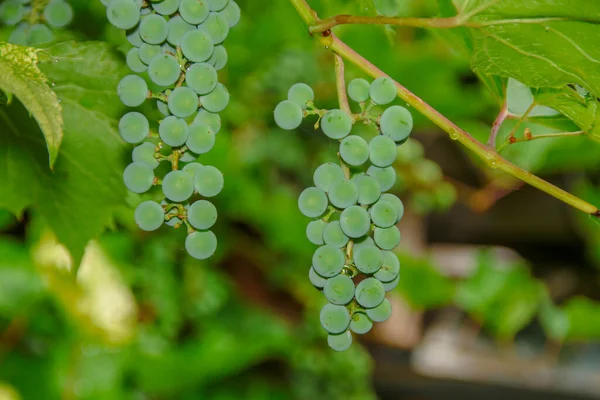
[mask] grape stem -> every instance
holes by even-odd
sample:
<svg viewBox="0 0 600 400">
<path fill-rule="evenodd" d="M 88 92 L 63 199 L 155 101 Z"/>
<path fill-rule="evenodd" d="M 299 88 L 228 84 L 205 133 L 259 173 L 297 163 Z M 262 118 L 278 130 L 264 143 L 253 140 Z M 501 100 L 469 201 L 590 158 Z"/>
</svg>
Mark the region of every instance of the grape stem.
<svg viewBox="0 0 600 400">
<path fill-rule="evenodd" d="M 595 217 L 600 217 L 600 210 L 595 206 L 583 200 L 523 169 L 503 158 L 493 149 L 478 141 L 435 109 L 356 52 L 327 29 L 315 37 L 323 46 L 355 65 L 361 70 L 373 78 L 386 77 L 393 80 L 400 98 L 426 117 L 439 127 L 449 134 L 451 138 L 458 141 L 473 153 L 483 160 L 489 167 L 498 169 L 525 182 L 579 210 Z M 310 27 L 318 26 L 318 29 L 313 28 L 313 33 L 319 33 L 321 21 L 316 13 L 305 0 L 289 0 L 303 20 Z"/>
<path fill-rule="evenodd" d="M 495 149 L 496 145 L 497 136 L 504 122 L 508 116 L 508 108 L 506 100 L 503 104 L 501 109 L 496 119 L 493 124 L 487 144 L 491 149 Z"/>
<path fill-rule="evenodd" d="M 335 69 L 336 81 L 337 93 L 340 109 L 345 112 L 351 117 L 355 118 L 350 108 L 346 89 L 345 78 L 345 67 L 343 58 L 338 55 L 339 54 L 334 54 Z"/>
</svg>

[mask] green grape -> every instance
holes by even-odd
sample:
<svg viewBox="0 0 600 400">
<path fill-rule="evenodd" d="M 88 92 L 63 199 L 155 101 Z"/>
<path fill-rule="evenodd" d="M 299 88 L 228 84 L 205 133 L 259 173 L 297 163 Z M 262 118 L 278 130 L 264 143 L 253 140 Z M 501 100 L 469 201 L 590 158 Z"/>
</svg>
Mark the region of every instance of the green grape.
<svg viewBox="0 0 600 400">
<path fill-rule="evenodd" d="M 368 81 L 364 79 L 360 78 L 358 79 L 353 79 L 348 86 L 348 91 L 349 97 L 353 100 L 358 103 L 367 101 L 369 98 L 369 91 L 370 85 Z"/>
<path fill-rule="evenodd" d="M 330 278 L 340 274 L 344 266 L 345 257 L 343 252 L 338 248 L 333 246 L 325 245 L 318 248 L 313 255 L 312 261 L 313 267 L 318 274 L 323 277 Z"/>
<path fill-rule="evenodd" d="M 179 13 L 182 18 L 188 23 L 193 25 L 197 25 L 203 22 L 207 19 L 210 10 L 208 5 L 205 1 L 191 0 L 181 0 L 179 7 Z"/>
<path fill-rule="evenodd" d="M 373 245 L 371 246 L 361 246 L 353 251 L 353 260 L 356 266 L 359 271 L 365 274 L 372 274 L 378 271 L 381 267 L 383 263 L 383 255 L 380 249 Z"/>
<path fill-rule="evenodd" d="M 214 12 L 223 10 L 228 4 L 230 0 L 207 0 L 210 11 Z"/>
<path fill-rule="evenodd" d="M 196 63 L 186 70 L 186 81 L 187 86 L 194 90 L 197 94 L 202 95 L 208 94 L 216 88 L 218 81 L 218 75 L 216 69 L 211 64 L 205 63 Z"/>
<path fill-rule="evenodd" d="M 378 181 L 374 178 L 365 174 L 354 179 L 358 188 L 359 194 L 358 203 L 362 205 L 369 205 L 374 203 L 380 198 L 381 194 L 381 187 Z"/>
<path fill-rule="evenodd" d="M 188 222 L 195 228 L 201 230 L 205 230 L 209 229 L 216 223 L 217 219 L 217 210 L 215 206 L 210 202 L 206 200 L 200 200 L 195 202 L 189 207 L 188 212 Z"/>
<path fill-rule="evenodd" d="M 188 32 L 195 29 L 195 26 L 188 23 L 180 16 L 176 16 L 169 19 L 168 24 L 168 33 L 167 40 L 171 45 L 175 46 L 179 46 L 181 42 L 182 37 Z"/>
<path fill-rule="evenodd" d="M 160 44 L 166 40 L 169 32 L 169 27 L 167 22 L 163 16 L 156 14 L 151 14 L 146 16 L 141 20 L 139 28 L 139 33 L 143 41 L 150 44 Z"/>
<path fill-rule="evenodd" d="M 205 197 L 214 197 L 220 193 L 224 186 L 224 181 L 223 174 L 216 168 L 212 166 L 203 166 L 196 172 L 195 179 L 195 185 L 197 192 L 201 195 Z"/>
<path fill-rule="evenodd" d="M 239 6 L 234 0 L 230 0 L 227 5 L 220 13 L 225 19 L 228 23 L 229 27 L 231 28 L 238 24 L 241 16 L 241 11 Z"/>
<path fill-rule="evenodd" d="M 407 164 L 416 161 L 424 156 L 424 149 L 422 144 L 416 140 L 412 139 L 407 139 L 403 145 L 399 147 L 398 151 L 398 155 L 397 159 L 402 163 Z"/>
<path fill-rule="evenodd" d="M 322 237 L 325 244 L 339 248 L 344 247 L 349 242 L 349 238 L 342 230 L 339 221 L 332 221 L 326 225 L 322 233 Z"/>
<path fill-rule="evenodd" d="M 26 10 L 21 1 L 19 0 L 7 0 L 2 4 L 0 4 L 0 20 L 5 24 L 10 26 L 18 24 L 23 18 L 25 16 Z"/>
<path fill-rule="evenodd" d="M 144 140 L 149 134 L 149 123 L 146 117 L 142 114 L 138 112 L 129 112 L 121 117 L 119 124 L 119 132 L 121 136 L 127 143 L 136 144 Z"/>
<path fill-rule="evenodd" d="M 393 252 L 387 251 L 382 251 L 383 257 L 383 263 L 380 270 L 375 273 L 374 277 L 384 283 L 392 281 L 398 277 L 400 270 L 400 263 L 397 256 Z"/>
<path fill-rule="evenodd" d="M 180 66 L 177 60 L 173 56 L 166 54 L 161 54 L 154 57 L 150 63 L 148 69 L 148 74 L 150 78 L 155 84 L 166 87 L 174 84 L 179 79 L 181 72 Z M 140 47 L 140 57 L 142 55 Z"/>
<path fill-rule="evenodd" d="M 349 180 L 343 180 L 332 184 L 328 193 L 331 204 L 337 208 L 341 209 L 345 209 L 357 203 L 359 196 L 359 191 L 357 185 L 353 181 Z"/>
<path fill-rule="evenodd" d="M 189 255 L 196 259 L 203 260 L 212 256 L 215 252 L 217 248 L 217 239 L 212 231 L 205 231 L 203 232 L 194 232 L 188 235 L 185 242 L 185 248 Z"/>
<path fill-rule="evenodd" d="M 421 159 L 416 162 L 413 169 L 414 177 L 417 181 L 425 186 L 432 186 L 443 180 L 443 173 L 441 169 L 438 164 L 433 161 L 426 159 Z"/>
<path fill-rule="evenodd" d="M 396 224 L 398 220 L 398 214 L 395 206 L 390 202 L 382 200 L 372 206 L 370 210 L 369 210 L 372 222 L 378 227 L 383 228 L 388 228 Z"/>
<path fill-rule="evenodd" d="M 401 200 L 396 196 L 392 194 L 387 193 L 382 195 L 380 201 L 385 201 L 391 203 L 395 208 L 397 212 L 398 217 L 396 223 L 403 217 L 404 213 L 404 206 Z"/>
<path fill-rule="evenodd" d="M 383 283 L 383 286 L 386 292 L 388 292 L 396 288 L 399 282 L 400 278 L 399 274 L 393 281 L 387 283 Z"/>
<path fill-rule="evenodd" d="M 209 126 L 212 132 L 216 135 L 220 131 L 221 127 L 221 119 L 219 114 L 209 112 L 201 108 L 194 119 L 193 123 L 203 123 Z"/>
<path fill-rule="evenodd" d="M 168 104 L 160 100 L 157 100 L 157 107 L 160 112 L 163 116 L 170 116 L 171 114 L 168 108 Z"/>
<path fill-rule="evenodd" d="M 150 167 L 142 163 L 131 163 L 125 169 L 123 175 L 123 180 L 127 188 L 131 191 L 139 194 L 148 191 L 152 186 L 154 182 L 154 172 Z"/>
<path fill-rule="evenodd" d="M 145 231 L 153 231 L 158 229 L 163 223 L 165 219 L 164 210 L 161 205 L 156 202 L 152 201 L 145 201 L 137 206 L 134 215 L 134 219 L 139 228 Z"/>
<path fill-rule="evenodd" d="M 390 137 L 382 135 L 378 135 L 369 142 L 369 157 L 372 164 L 378 167 L 384 168 L 392 165 L 397 156 L 397 145 Z"/>
<path fill-rule="evenodd" d="M 373 323 L 368 317 L 365 313 L 359 312 L 355 312 L 352 316 L 350 326 L 350 330 L 355 333 L 360 334 L 364 334 L 370 331 L 373 327 Z"/>
<path fill-rule="evenodd" d="M 382 192 L 390 190 L 394 185 L 396 181 L 396 170 L 392 167 L 380 168 L 372 165 L 368 169 L 366 174 L 374 178 L 379 182 Z"/>
<path fill-rule="evenodd" d="M 140 6 L 133 1 L 129 0 L 112 0 L 108 5 L 106 12 L 107 18 L 112 25 L 122 30 L 130 29 L 136 26 L 140 20 Z"/>
<path fill-rule="evenodd" d="M 215 136 L 207 125 L 202 123 L 194 123 L 189 126 L 189 135 L 188 139 L 186 143 L 187 147 L 193 152 L 200 155 L 209 152 L 213 147 L 215 143 Z"/>
<path fill-rule="evenodd" d="M 436 203 L 441 209 L 445 210 L 450 208 L 456 201 L 457 197 L 457 193 L 455 187 L 451 183 L 447 182 L 442 182 L 434 188 L 435 193 Z"/>
<path fill-rule="evenodd" d="M 368 160 L 369 156 L 369 146 L 367 142 L 360 136 L 352 135 L 344 138 L 340 144 L 339 150 L 341 158 L 348 164 L 352 166 L 360 166 L 364 164 Z"/>
<path fill-rule="evenodd" d="M 73 18 L 73 9 L 66 1 L 62 0 L 51 0 L 44 9 L 43 15 L 46 23 L 52 27 L 56 28 L 60 28 L 64 27 L 72 22 Z"/>
<path fill-rule="evenodd" d="M 284 100 L 277 105 L 274 111 L 274 118 L 277 125 L 281 128 L 285 130 L 291 130 L 295 129 L 300 126 L 303 118 L 303 112 L 300 106 L 293 102 L 288 100 Z"/>
<path fill-rule="evenodd" d="M 329 279 L 328 278 L 323 290 L 325 296 L 330 303 L 338 305 L 347 305 L 354 297 L 355 284 L 351 278 L 345 275 L 340 274 Z"/>
<path fill-rule="evenodd" d="M 413 121 L 412 116 L 408 110 L 402 106 L 394 105 L 385 110 L 381 117 L 380 124 L 381 131 L 384 135 L 388 136 L 397 143 L 401 143 L 407 139 L 411 132 L 413 127 Z"/>
<path fill-rule="evenodd" d="M 307 103 L 314 100 L 314 93 L 311 87 L 303 83 L 296 83 L 289 89 L 288 94 L 288 100 L 291 101 L 299 106 L 303 109 L 306 109 Z"/>
<path fill-rule="evenodd" d="M 180 4 L 180 0 L 163 0 L 158 2 L 152 2 L 152 6 L 154 10 L 158 13 L 162 15 L 169 16 L 175 13 L 178 9 Z"/>
<path fill-rule="evenodd" d="M 190 151 L 186 151 L 186 152 L 182 154 L 179 160 L 180 162 L 187 163 L 196 161 L 196 160 L 198 157 L 199 156 Z"/>
<path fill-rule="evenodd" d="M 140 145 L 134 148 L 132 155 L 132 159 L 134 163 L 142 163 L 147 165 L 152 169 L 158 168 L 159 162 L 155 157 L 156 147 L 153 143 L 145 142 Z"/>
<path fill-rule="evenodd" d="M 220 112 L 226 108 L 229 102 L 230 98 L 229 92 L 226 87 L 222 84 L 218 82 L 214 90 L 206 95 L 201 96 L 200 100 L 203 108 L 210 112 L 215 113 Z"/>
<path fill-rule="evenodd" d="M 223 45 L 218 45 L 214 47 L 214 51 L 212 55 L 207 62 L 213 66 L 218 71 L 224 68 L 227 63 L 228 59 L 228 55 L 226 50 Z"/>
<path fill-rule="evenodd" d="M 324 228 L 328 225 L 325 221 L 321 220 L 316 220 L 308 223 L 306 230 L 306 235 L 309 241 L 314 244 L 319 246 L 324 244 L 323 236 Z"/>
<path fill-rule="evenodd" d="M 375 322 L 379 322 L 380 323 L 384 322 L 389 319 L 392 313 L 392 307 L 390 302 L 388 299 L 384 299 L 382 303 L 376 307 L 371 309 L 366 310 L 368 317 Z"/>
<path fill-rule="evenodd" d="M 127 30 L 126 35 L 126 37 L 129 43 L 136 47 L 139 47 L 144 43 L 139 35 L 139 26 L 134 27 L 134 28 Z"/>
<path fill-rule="evenodd" d="M 321 127 L 324 133 L 329 137 L 333 139 L 341 139 L 347 136 L 351 132 L 352 126 L 352 119 L 348 114 L 341 110 L 337 109 L 333 109 L 325 113 L 325 114 L 321 120 Z"/>
<path fill-rule="evenodd" d="M 432 212 L 435 207 L 436 200 L 433 193 L 428 190 L 420 190 L 413 193 L 411 200 L 411 205 L 414 212 L 418 215 L 424 215 L 428 213 Z"/>
<path fill-rule="evenodd" d="M 46 25 L 42 24 L 35 24 L 28 28 L 27 35 L 27 41 L 28 45 L 33 45 L 45 43 L 52 41 L 54 39 L 54 35 L 50 29 Z"/>
<path fill-rule="evenodd" d="M 145 72 L 147 69 L 147 65 L 142 62 L 139 56 L 139 48 L 134 47 L 127 53 L 126 60 L 127 66 L 133 71 L 139 73 Z"/>
<path fill-rule="evenodd" d="M 378 14 L 387 17 L 395 17 L 399 15 L 401 11 L 401 5 L 400 0 L 373 0 L 374 5 L 376 10 Z"/>
<path fill-rule="evenodd" d="M 322 277 L 316 273 L 316 271 L 311 267 L 309 271 L 309 279 L 312 284 L 318 289 L 322 289 L 326 283 L 327 279 Z"/>
<path fill-rule="evenodd" d="M 157 45 L 151 45 L 146 43 L 142 43 L 139 47 L 139 55 L 140 59 L 144 64 L 149 65 L 154 59 L 162 54 L 162 50 L 161 46 Z"/>
<path fill-rule="evenodd" d="M 328 202 L 326 194 L 321 190 L 315 187 L 311 187 L 304 190 L 300 195 L 298 201 L 298 206 L 302 214 L 310 218 L 315 218 L 319 217 L 324 214 L 328 206 Z"/>
<path fill-rule="evenodd" d="M 174 202 L 182 202 L 188 200 L 192 195 L 194 191 L 194 175 L 187 172 L 175 170 L 166 174 L 162 182 L 162 187 L 164 195 L 170 200 Z"/>
<path fill-rule="evenodd" d="M 168 145 L 172 147 L 178 147 L 183 145 L 187 140 L 189 136 L 189 129 L 187 124 L 184 119 L 180 119 L 174 116 L 169 116 L 162 120 L 159 125 L 159 135 L 162 141 Z"/>
<path fill-rule="evenodd" d="M 331 349 L 339 352 L 347 350 L 351 346 L 352 342 L 352 335 L 350 331 L 345 332 L 338 335 L 334 335 L 330 334 L 327 339 L 328 344 Z"/>
<path fill-rule="evenodd" d="M 13 44 L 25 46 L 27 45 L 29 24 L 24 22 L 17 25 L 11 33 L 9 37 L 8 42 Z"/>
<path fill-rule="evenodd" d="M 344 180 L 344 173 L 340 166 L 336 164 L 332 163 L 326 163 L 321 165 L 316 169 L 314 174 L 313 179 L 315 186 L 324 191 L 328 192 L 333 184 L 340 182 Z"/>
<path fill-rule="evenodd" d="M 388 228 L 374 228 L 374 239 L 377 246 L 383 250 L 392 250 L 400 244 L 401 235 L 399 230 L 396 226 L 392 226 Z"/>
<path fill-rule="evenodd" d="M 190 163 L 184 166 L 182 170 L 182 171 L 190 173 L 194 176 L 194 179 L 199 172 L 203 165 L 199 163 L 195 162 L 190 162 Z"/>
<path fill-rule="evenodd" d="M 354 240 L 354 250 L 355 250 L 364 246 L 371 246 L 375 244 L 373 239 L 369 236 L 365 236 Z"/>
<path fill-rule="evenodd" d="M 226 39 L 228 35 L 230 30 L 228 20 L 224 16 L 219 13 L 211 12 L 207 19 L 200 25 L 198 27 L 199 30 L 204 32 L 212 39 L 212 43 L 215 45 L 222 43 Z"/>
<path fill-rule="evenodd" d="M 370 228 L 370 218 L 368 212 L 363 208 L 359 206 L 352 206 L 342 211 L 340 218 L 340 225 L 343 232 L 350 238 L 359 238 L 367 234 Z"/>
<path fill-rule="evenodd" d="M 181 40 L 181 44 L 180 46 L 184 56 L 190 61 L 195 62 L 203 62 L 209 59 L 213 53 L 214 47 L 212 40 L 206 33 L 199 30 L 193 30 L 184 34 Z"/>
<path fill-rule="evenodd" d="M 374 278 L 370 277 L 362 281 L 356 286 L 355 297 L 359 305 L 365 308 L 369 309 L 374 308 L 381 304 L 385 298 L 385 290 L 383 284 L 378 280 Z"/>
<path fill-rule="evenodd" d="M 338 334 L 342 333 L 346 331 L 350 323 L 350 315 L 346 307 L 339 305 L 330 304 L 326 304 L 322 309 L 320 313 L 320 320 L 321 324 L 326 331 L 332 334 Z"/>
<path fill-rule="evenodd" d="M 392 102 L 396 97 L 397 91 L 393 81 L 390 78 L 382 77 L 378 78 L 371 83 L 369 90 L 369 94 L 373 102 L 379 105 L 385 105 Z"/>
<path fill-rule="evenodd" d="M 120 99 L 126 106 L 132 107 L 136 107 L 142 104 L 145 100 L 148 94 L 148 87 L 144 79 L 137 75 L 127 75 L 118 83 L 117 92 Z"/>
<path fill-rule="evenodd" d="M 194 114 L 197 110 L 199 106 L 198 97 L 195 91 L 187 87 L 178 87 L 171 92 L 168 97 L 168 104 L 170 112 L 176 116 L 182 118 L 188 117 Z"/>
</svg>

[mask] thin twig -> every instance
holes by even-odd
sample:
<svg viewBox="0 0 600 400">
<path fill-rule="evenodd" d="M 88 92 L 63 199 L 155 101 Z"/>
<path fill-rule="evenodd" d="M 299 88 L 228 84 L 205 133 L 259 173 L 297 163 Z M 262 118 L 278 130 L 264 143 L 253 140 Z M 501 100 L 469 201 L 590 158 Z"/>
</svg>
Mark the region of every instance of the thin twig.
<svg viewBox="0 0 600 400">
<path fill-rule="evenodd" d="M 493 124 L 487 144 L 488 147 L 495 149 L 496 145 L 497 136 L 502 125 L 508 115 L 508 111 L 507 102 L 505 101 L 496 119 Z"/>
<path fill-rule="evenodd" d="M 348 97 L 346 89 L 345 78 L 345 71 L 344 62 L 343 58 L 336 54 L 334 54 L 335 64 L 336 85 L 337 89 L 337 93 L 340 109 L 347 113 L 349 115 L 353 115 L 349 105 Z"/>
</svg>

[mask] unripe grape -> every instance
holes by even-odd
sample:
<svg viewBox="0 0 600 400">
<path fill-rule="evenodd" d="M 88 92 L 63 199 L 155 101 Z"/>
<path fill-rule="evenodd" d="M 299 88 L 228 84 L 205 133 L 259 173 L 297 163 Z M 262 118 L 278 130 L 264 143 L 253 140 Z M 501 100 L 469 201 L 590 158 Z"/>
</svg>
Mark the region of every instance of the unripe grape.
<svg viewBox="0 0 600 400">
<path fill-rule="evenodd" d="M 327 340 L 328 344 L 331 349 L 339 352 L 347 350 L 351 346 L 352 342 L 352 335 L 349 330 L 345 332 L 337 335 L 329 334 Z"/>
<path fill-rule="evenodd" d="M 288 100 L 284 100 L 278 104 L 274 111 L 274 116 L 276 124 L 283 129 L 287 130 L 291 130 L 295 129 L 300 126 L 303 118 L 303 112 L 300 106 L 293 102 Z"/>
<path fill-rule="evenodd" d="M 347 136 L 351 132 L 352 126 L 352 120 L 348 114 L 343 111 L 338 109 L 328 111 L 321 120 L 321 127 L 324 133 L 329 137 L 333 139 L 341 139 Z"/>
<path fill-rule="evenodd" d="M 396 105 L 385 110 L 381 117 L 380 124 L 381 130 L 384 135 L 388 136 L 397 143 L 403 142 L 407 139 L 413 128 L 413 121 L 412 116 L 406 108 Z"/>
<path fill-rule="evenodd" d="M 385 77 L 380 77 L 373 81 L 370 86 L 369 92 L 370 96 L 374 103 L 381 105 L 385 105 L 392 102 L 396 97 L 397 91 L 393 81 L 389 78 Z"/>
<path fill-rule="evenodd" d="M 306 109 L 308 101 L 314 101 L 314 93 L 311 87 L 303 83 L 296 83 L 289 89 L 288 94 L 288 100 L 294 102 L 303 109 Z"/>
<path fill-rule="evenodd" d="M 217 217 L 217 210 L 215 206 L 210 202 L 206 200 L 200 200 L 193 203 L 188 210 L 188 220 L 191 225 L 195 228 L 201 230 L 205 230 L 209 229 L 216 223 Z"/>
<path fill-rule="evenodd" d="M 164 211 L 160 204 L 153 201 L 146 201 L 137 206 L 134 215 L 134 219 L 139 228 L 145 231 L 153 231 L 158 229 L 163 224 L 165 216 Z"/>
<path fill-rule="evenodd" d="M 330 304 L 326 304 L 321 311 L 320 316 L 320 321 L 324 329 L 333 334 L 338 334 L 342 333 L 346 331 L 350 323 L 350 315 L 347 309 L 343 306 Z"/>
<path fill-rule="evenodd" d="M 369 155 L 369 147 L 366 141 L 360 136 L 353 135 L 345 138 L 340 144 L 339 150 L 341 158 L 348 164 L 352 166 L 360 166 L 367 162 Z"/>
<path fill-rule="evenodd" d="M 326 194 L 321 190 L 315 187 L 311 187 L 304 190 L 300 195 L 298 201 L 298 206 L 302 214 L 310 218 L 315 218 L 319 217 L 324 214 L 328 206 L 328 202 Z"/>
<path fill-rule="evenodd" d="M 192 195 L 194 191 L 194 178 L 193 174 L 187 172 L 175 170 L 167 173 L 163 179 L 162 186 L 164 195 L 171 201 L 180 203 L 189 199 Z"/>
<path fill-rule="evenodd" d="M 201 260 L 207 259 L 215 253 L 217 246 L 217 241 L 216 237 L 212 231 L 206 231 L 204 232 L 194 232 L 188 235 L 185 242 L 186 251 L 194 258 Z"/>
<path fill-rule="evenodd" d="M 195 175 L 195 186 L 198 193 L 205 197 L 214 197 L 220 193 L 224 186 L 224 181 L 223 174 L 216 168 L 212 166 L 203 166 L 199 168 Z"/>
<path fill-rule="evenodd" d="M 374 278 L 367 278 L 359 283 L 356 287 L 355 296 L 358 303 L 363 307 L 368 309 L 376 307 L 382 303 L 385 298 L 385 290 L 383 284 L 378 280 Z"/>
<path fill-rule="evenodd" d="M 361 78 L 357 79 L 353 79 L 348 86 L 348 94 L 350 98 L 356 102 L 366 102 L 369 98 L 369 93 L 370 85 L 368 81 L 364 79 Z"/>
</svg>

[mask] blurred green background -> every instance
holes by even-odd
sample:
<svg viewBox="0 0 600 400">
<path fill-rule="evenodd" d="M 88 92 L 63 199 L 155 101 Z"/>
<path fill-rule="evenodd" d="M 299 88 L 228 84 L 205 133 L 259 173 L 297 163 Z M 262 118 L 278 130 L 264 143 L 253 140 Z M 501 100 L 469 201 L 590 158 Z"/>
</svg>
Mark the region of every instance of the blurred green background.
<svg viewBox="0 0 600 400">
<path fill-rule="evenodd" d="M 598 398 L 600 394 L 600 309 L 599 305 L 600 227 L 590 218 L 541 193 L 488 170 L 416 112 L 414 137 L 401 148 L 396 167 L 400 178 L 393 190 L 404 200 L 408 213 L 400 225 L 404 243 L 396 250 L 402 265 L 400 286 L 390 296 L 395 311 L 391 319 L 341 353 L 330 351 L 317 317 L 324 298 L 307 281 L 313 247 L 305 238 L 306 219 L 297 210 L 297 194 L 311 183 L 313 170 L 321 163 L 335 160 L 335 145 L 306 122 L 292 133 L 275 126 L 271 112 L 293 83 L 304 82 L 314 87 L 319 108 L 337 107 L 332 55 L 309 36 L 305 27 L 287 0 L 239 0 L 243 19 L 226 41 L 230 61 L 219 77 L 233 95 L 215 149 L 201 159 L 223 171 L 227 184 L 217 199 L 219 248 L 215 258 L 202 262 L 189 258 L 183 249 L 185 232 L 165 227 L 154 233 L 142 233 L 133 222 L 133 211 L 141 196 L 126 193 L 118 175 L 130 158 L 130 149 L 103 129 L 104 124 L 114 131 L 117 118 L 124 112 L 115 95 L 116 82 L 127 73 L 123 58 L 128 46 L 122 33 L 107 24 L 101 1 L 73 0 L 77 20 L 56 40 L 96 41 L 76 71 L 61 69 L 63 58 L 40 65 L 55 85 L 65 107 L 65 144 L 52 179 L 67 183 L 73 176 L 64 158 L 82 163 L 80 185 L 30 205 L 15 217 L 10 206 L 0 209 L 0 400 L 33 399 L 313 399 L 354 399 L 541 398 Z M 338 33 L 347 43 L 479 140 L 486 141 L 499 104 L 471 71 L 465 54 L 437 32 L 410 28 L 394 29 L 378 26 L 340 27 Z M 503 153 L 507 158 L 588 200 L 600 205 L 600 145 L 583 137 L 515 144 Z M 344 13 L 374 14 L 370 0 L 323 0 L 310 3 L 323 16 Z M 17 101 L 3 111 L 26 137 L 41 133 Z M 435 0 L 406 0 L 404 16 L 430 16 L 438 13 Z M 70 219 L 56 223 L 51 211 L 69 208 L 76 233 L 57 232 L 54 226 L 69 227 Z M 0 125 L 0 146 L 14 150 L 6 118 Z M 25 176 L 19 184 L 25 192 L 37 186 Z M 41 167 L 47 169 L 46 154 L 31 156 Z M 529 89 L 515 85 L 514 99 L 521 99 Z M 347 79 L 361 76 L 357 69 L 347 66 Z M 68 54 L 58 44 L 49 53 Z M 515 121 L 508 121 L 500 136 L 507 134 Z M 70 272 L 83 256 L 77 277 Z M 6 40 L 11 29 L 0 30 L 0 40 Z M 11 198 L 11 193 L 0 188 L 0 196 Z"/>
</svg>

